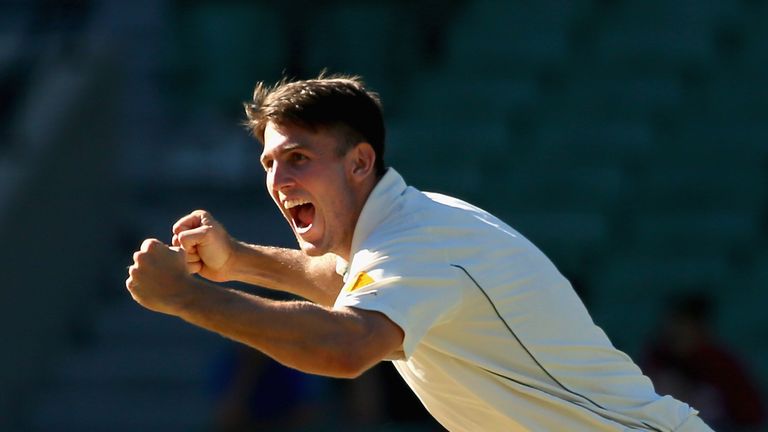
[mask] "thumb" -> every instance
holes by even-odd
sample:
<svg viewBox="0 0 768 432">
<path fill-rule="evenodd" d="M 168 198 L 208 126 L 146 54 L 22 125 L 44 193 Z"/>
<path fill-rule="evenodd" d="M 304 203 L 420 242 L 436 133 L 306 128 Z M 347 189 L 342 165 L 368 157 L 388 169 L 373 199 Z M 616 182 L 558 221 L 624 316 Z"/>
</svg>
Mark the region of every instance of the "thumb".
<svg viewBox="0 0 768 432">
<path fill-rule="evenodd" d="M 176 246 L 169 246 L 166 248 L 170 251 L 171 255 L 173 255 L 179 257 L 185 261 L 185 262 L 189 260 L 186 258 L 190 255 L 184 250 L 180 247 Z"/>
<path fill-rule="evenodd" d="M 180 247 L 172 246 L 168 248 L 175 253 L 179 255 L 183 256 L 185 263 L 187 269 L 189 273 L 194 274 L 199 272 L 202 268 L 202 263 L 199 256 L 195 254 L 190 254 L 188 253 Z"/>
</svg>

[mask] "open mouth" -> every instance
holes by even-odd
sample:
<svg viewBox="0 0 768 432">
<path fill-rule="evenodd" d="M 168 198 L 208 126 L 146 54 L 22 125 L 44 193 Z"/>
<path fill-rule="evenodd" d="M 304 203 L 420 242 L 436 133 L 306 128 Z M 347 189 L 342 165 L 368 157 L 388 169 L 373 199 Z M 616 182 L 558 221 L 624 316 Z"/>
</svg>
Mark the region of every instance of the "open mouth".
<svg viewBox="0 0 768 432">
<path fill-rule="evenodd" d="M 302 234 L 307 232 L 312 226 L 315 214 L 315 206 L 310 202 L 302 200 L 286 200 L 284 204 L 290 215 L 297 233 Z"/>
</svg>

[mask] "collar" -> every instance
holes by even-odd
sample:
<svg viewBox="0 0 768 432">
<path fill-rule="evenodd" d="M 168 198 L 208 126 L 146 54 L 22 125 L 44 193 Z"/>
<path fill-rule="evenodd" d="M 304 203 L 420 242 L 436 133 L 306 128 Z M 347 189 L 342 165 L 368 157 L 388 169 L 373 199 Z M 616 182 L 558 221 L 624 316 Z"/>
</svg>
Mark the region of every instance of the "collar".
<svg viewBox="0 0 768 432">
<path fill-rule="evenodd" d="M 379 181 L 369 195 L 357 221 L 352 240 L 350 254 L 350 260 L 358 251 L 360 246 L 371 234 L 389 215 L 396 202 L 405 191 L 407 186 L 401 175 L 393 168 L 389 167 L 384 175 Z M 340 257 L 337 260 L 337 272 L 343 275 L 348 269 L 348 263 Z"/>
</svg>

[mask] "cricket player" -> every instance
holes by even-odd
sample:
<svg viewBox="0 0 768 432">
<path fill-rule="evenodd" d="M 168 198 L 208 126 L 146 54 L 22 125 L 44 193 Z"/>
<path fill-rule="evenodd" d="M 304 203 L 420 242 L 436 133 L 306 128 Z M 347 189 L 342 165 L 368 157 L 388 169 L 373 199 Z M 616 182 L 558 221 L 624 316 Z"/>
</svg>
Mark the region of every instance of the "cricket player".
<svg viewBox="0 0 768 432">
<path fill-rule="evenodd" d="M 378 96 L 367 89 L 357 77 L 323 77 L 295 82 L 284 80 L 271 87 L 260 83 L 246 109 L 249 128 L 264 147 L 261 156 L 268 192 L 294 232 L 300 250 L 246 244 L 230 237 L 222 224 L 206 211 L 196 210 L 175 222 L 171 246 L 147 238 L 135 254 L 126 284 L 133 298 L 144 307 L 180 318 L 260 350 L 285 365 L 313 374 L 354 378 L 382 360 L 390 360 L 430 413 L 450 431 L 710 431 L 688 404 L 655 393 L 652 383 L 626 355 L 614 348 L 602 330 L 596 326 L 569 283 L 543 253 L 507 224 L 481 209 L 451 197 L 418 191 L 384 163 L 385 130 Z M 234 280 L 292 293 L 307 301 L 274 301 L 211 283 Z"/>
</svg>

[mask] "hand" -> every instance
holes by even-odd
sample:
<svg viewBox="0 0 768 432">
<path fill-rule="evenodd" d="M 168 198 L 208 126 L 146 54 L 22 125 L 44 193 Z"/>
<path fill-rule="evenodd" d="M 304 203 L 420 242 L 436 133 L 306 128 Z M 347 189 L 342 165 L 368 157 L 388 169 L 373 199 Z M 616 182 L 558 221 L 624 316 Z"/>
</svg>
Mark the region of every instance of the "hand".
<svg viewBox="0 0 768 432">
<path fill-rule="evenodd" d="M 232 239 L 222 225 L 207 212 L 203 210 L 196 210 L 178 220 L 172 227 L 173 232 L 172 245 L 180 247 L 186 254 L 187 268 L 190 273 L 197 273 L 210 280 L 220 282 L 229 280 L 229 270 L 237 241 Z"/>
<path fill-rule="evenodd" d="M 183 303 L 185 294 L 189 293 L 193 279 L 186 270 L 186 254 L 177 247 L 170 247 L 155 239 L 148 239 L 143 242 L 139 251 L 135 252 L 133 256 L 134 262 L 129 268 L 129 276 L 126 281 L 126 286 L 136 302 L 149 309 L 159 312 L 174 314 Z"/>
</svg>

